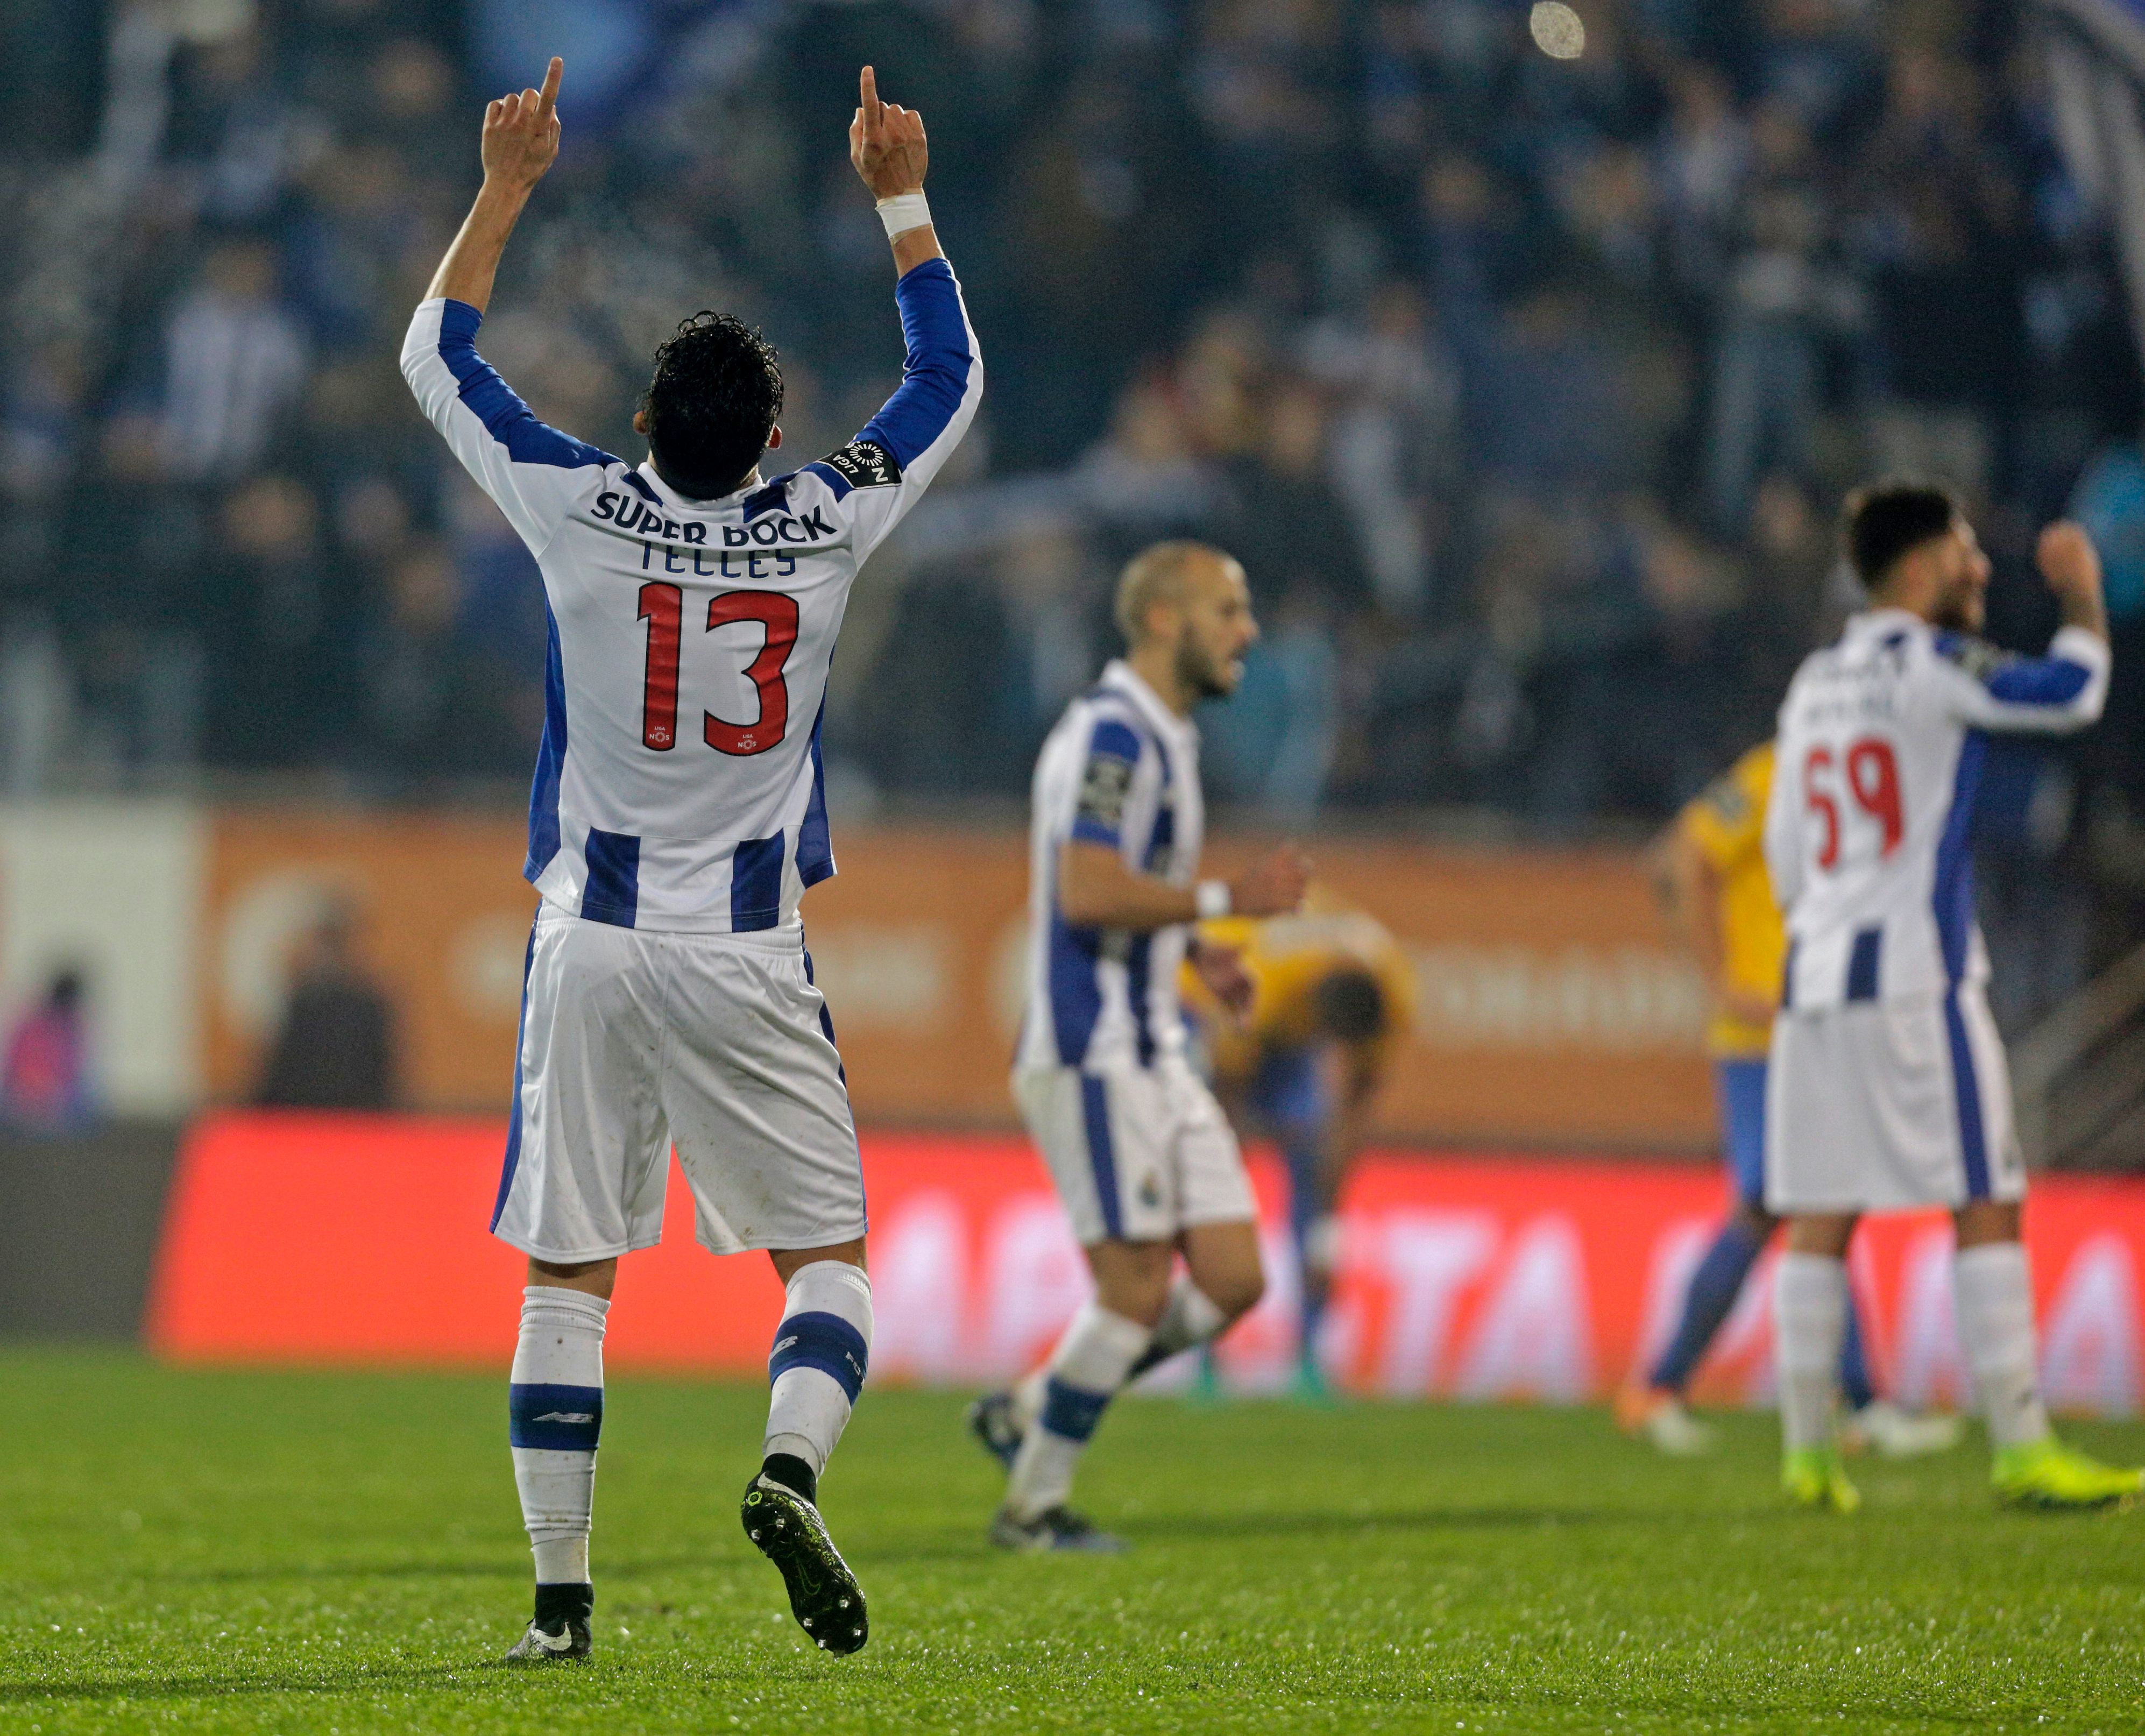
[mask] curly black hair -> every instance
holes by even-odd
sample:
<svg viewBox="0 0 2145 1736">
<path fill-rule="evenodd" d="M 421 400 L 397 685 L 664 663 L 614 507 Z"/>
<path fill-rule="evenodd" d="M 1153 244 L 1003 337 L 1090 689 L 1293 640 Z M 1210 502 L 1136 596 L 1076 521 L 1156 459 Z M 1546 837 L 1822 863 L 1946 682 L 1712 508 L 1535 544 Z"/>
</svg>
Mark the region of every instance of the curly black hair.
<svg viewBox="0 0 2145 1736">
<path fill-rule="evenodd" d="M 650 381 L 641 400 L 652 460 L 658 475 L 679 493 L 694 499 L 713 499 L 735 490 L 760 460 L 784 402 L 784 386 L 776 348 L 759 332 L 732 316 L 703 310 L 681 322 L 675 334 L 656 348 Z"/>
<path fill-rule="evenodd" d="M 1850 493 L 1843 509 L 1841 533 L 1844 549 L 1856 575 L 1866 589 L 1879 586 L 1901 558 L 1925 542 L 1947 535 L 1963 510 L 1958 497 L 1943 485 L 1913 479 L 1889 478 Z"/>
</svg>

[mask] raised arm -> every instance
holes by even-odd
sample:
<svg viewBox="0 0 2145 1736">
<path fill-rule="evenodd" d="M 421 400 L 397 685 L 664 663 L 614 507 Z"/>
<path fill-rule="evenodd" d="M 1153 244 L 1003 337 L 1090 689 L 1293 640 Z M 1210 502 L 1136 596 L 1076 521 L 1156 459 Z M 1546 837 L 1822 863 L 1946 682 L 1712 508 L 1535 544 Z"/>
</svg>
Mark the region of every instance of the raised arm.
<svg viewBox="0 0 2145 1736">
<path fill-rule="evenodd" d="M 2086 532 L 2076 524 L 2058 521 L 2043 531 L 2037 553 L 2041 574 L 2059 604 L 2062 622 L 2044 657 L 2013 657 L 1973 639 L 1943 634 L 1938 639 L 1938 676 L 1947 705 L 1962 720 L 1975 727 L 1999 732 L 2067 734 L 2097 721 L 2105 704 L 2110 664 L 2100 559 Z"/>
<path fill-rule="evenodd" d="M 541 91 L 528 90 L 495 100 L 487 107 L 481 137 L 483 187 L 412 318 L 401 354 L 401 369 L 425 415 L 531 550 L 540 556 L 574 503 L 594 485 L 595 468 L 618 460 L 542 423 L 477 352 L 474 343 L 504 247 L 528 196 L 557 154 L 560 127 L 555 110 L 563 62 L 552 59 Z"/>
<path fill-rule="evenodd" d="M 896 292 L 906 349 L 903 384 L 849 445 L 808 467 L 827 482 L 852 520 L 858 555 L 868 555 L 913 505 L 959 442 L 975 415 L 983 389 L 983 364 L 957 281 L 939 247 L 922 191 L 928 160 L 923 119 L 913 112 L 878 101 L 873 70 L 867 66 L 860 73 L 860 103 L 849 131 L 852 163 L 875 199 L 888 231 L 898 275 Z"/>
<path fill-rule="evenodd" d="M 928 140 L 920 113 L 878 100 L 874 67 L 864 66 L 859 74 L 859 102 L 849 129 L 851 162 L 886 216 L 898 276 L 905 276 L 917 265 L 943 256 L 925 207 L 895 206 L 896 200 L 921 200 L 928 165 Z M 903 216 L 913 215 L 920 221 L 904 226 Z"/>
<path fill-rule="evenodd" d="M 541 90 L 526 90 L 493 100 L 487 107 L 480 143 L 484 178 L 477 197 L 431 281 L 426 299 L 444 298 L 465 303 L 480 314 L 486 310 L 505 246 L 531 192 L 556 158 L 561 134 L 555 102 L 563 72 L 562 59 L 550 59 Z"/>
</svg>

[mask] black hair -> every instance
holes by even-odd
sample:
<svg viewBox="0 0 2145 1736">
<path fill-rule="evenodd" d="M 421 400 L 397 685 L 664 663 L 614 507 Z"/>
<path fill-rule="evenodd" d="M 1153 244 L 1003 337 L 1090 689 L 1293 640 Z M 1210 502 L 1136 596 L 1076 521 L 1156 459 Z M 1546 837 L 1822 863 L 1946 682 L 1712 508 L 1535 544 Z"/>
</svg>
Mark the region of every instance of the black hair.
<svg viewBox="0 0 2145 1736">
<path fill-rule="evenodd" d="M 1923 544 L 1947 534 L 1963 512 L 1958 496 L 1939 484 L 1892 477 L 1856 490 L 1848 497 L 1843 511 L 1842 530 L 1845 552 L 1859 580 L 1869 590 L 1881 585 L 1899 559 Z"/>
<path fill-rule="evenodd" d="M 654 353 L 652 377 L 641 400 L 652 460 L 658 475 L 678 492 L 694 499 L 713 499 L 731 492 L 743 482 L 762 456 L 783 405 L 784 386 L 777 351 L 761 333 L 735 318 L 703 310 L 685 321 Z"/>
<path fill-rule="evenodd" d="M 1387 1017 L 1385 992 L 1375 976 L 1366 970 L 1351 967 L 1332 971 L 1320 982 L 1314 994 L 1314 1022 L 1322 1034 L 1343 1042 L 1364 1042 L 1382 1033 Z"/>
</svg>

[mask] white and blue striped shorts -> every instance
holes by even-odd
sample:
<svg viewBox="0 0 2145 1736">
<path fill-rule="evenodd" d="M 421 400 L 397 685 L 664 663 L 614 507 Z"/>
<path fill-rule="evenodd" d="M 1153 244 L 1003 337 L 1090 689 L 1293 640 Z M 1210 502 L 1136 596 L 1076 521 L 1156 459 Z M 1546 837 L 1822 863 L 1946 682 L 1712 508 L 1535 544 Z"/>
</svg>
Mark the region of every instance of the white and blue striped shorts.
<svg viewBox="0 0 2145 1736">
<path fill-rule="evenodd" d="M 1131 1064 L 1084 1069 L 1058 1066 L 1018 1069 L 1013 1078 L 1014 1095 L 1066 1208 L 1075 1237 L 1084 1247 L 1105 1240 L 1168 1241 L 1182 1229 L 1202 1224 L 1255 1220 L 1256 1201 L 1234 1134 L 1211 1092 L 1182 1062 L 1162 1057 L 1150 1068 Z"/>
<path fill-rule="evenodd" d="M 1775 1021 L 1767 1081 L 1765 1204 L 1774 1213 L 1844 1213 L 1959 1206 L 1972 1199 L 2018 1200 L 2026 1191 L 2026 1172 L 2016 1131 L 2006 1056 L 1980 983 L 1969 979 L 1945 992 L 1783 1012 Z"/>
<path fill-rule="evenodd" d="M 547 1263 L 572 1264 L 620 1255 L 659 1241 L 672 1147 L 695 1203 L 695 1238 L 714 1252 L 830 1247 L 864 1236 L 865 1206 L 859 1152 L 839 1055 L 799 928 L 736 934 L 644 931 L 586 919 L 545 903 L 530 936 L 513 1120 L 492 1228 L 501 1239 Z"/>
</svg>

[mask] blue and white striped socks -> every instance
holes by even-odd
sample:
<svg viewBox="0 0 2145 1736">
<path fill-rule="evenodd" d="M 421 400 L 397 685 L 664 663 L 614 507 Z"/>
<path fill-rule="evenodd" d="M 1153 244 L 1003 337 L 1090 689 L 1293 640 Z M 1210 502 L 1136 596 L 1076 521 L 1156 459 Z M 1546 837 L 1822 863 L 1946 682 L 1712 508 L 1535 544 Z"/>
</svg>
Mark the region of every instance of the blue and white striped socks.
<svg viewBox="0 0 2145 1736">
<path fill-rule="evenodd" d="M 1025 1523 L 1064 1503 L 1070 1492 L 1077 1460 L 1107 1407 L 1151 1342 L 1152 1329 L 1089 1301 L 1074 1317 L 1050 1357 L 1040 1415 L 1024 1434 L 1010 1475 L 1006 1505 L 1014 1518 Z"/>
<path fill-rule="evenodd" d="M 818 1261 L 798 1269 L 787 1285 L 785 1306 L 769 1360 L 770 1400 L 764 1452 L 765 1474 L 794 1487 L 807 1499 L 816 1501 L 817 1481 L 842 1434 L 866 1375 L 873 1325 L 870 1281 L 862 1268 L 840 1261 Z"/>
<path fill-rule="evenodd" d="M 609 1301 L 572 1289 L 533 1286 L 525 1289 L 520 1335 L 510 1380 L 510 1440 L 525 1526 L 531 1539 L 538 1585 L 587 1583 L 595 1458 L 603 1410 L 602 1344 Z"/>
</svg>

